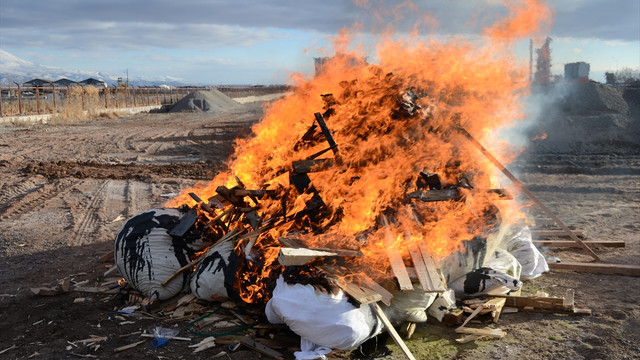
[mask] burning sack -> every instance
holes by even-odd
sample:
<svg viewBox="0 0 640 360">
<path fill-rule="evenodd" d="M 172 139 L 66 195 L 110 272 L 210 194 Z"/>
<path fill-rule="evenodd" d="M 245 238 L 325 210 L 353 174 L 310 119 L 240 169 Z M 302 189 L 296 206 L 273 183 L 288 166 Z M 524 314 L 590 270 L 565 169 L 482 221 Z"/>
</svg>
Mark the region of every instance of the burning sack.
<svg viewBox="0 0 640 360">
<path fill-rule="evenodd" d="M 357 307 L 348 301 L 347 295 L 340 290 L 332 294 L 316 289 L 313 285 L 287 284 L 281 275 L 277 280 L 272 297 L 267 303 L 265 313 L 270 323 L 277 324 L 285 324 L 305 341 L 333 349 L 348 350 L 358 346 L 381 331 L 382 326 L 368 305 Z"/>
<path fill-rule="evenodd" d="M 237 266 L 237 258 L 233 251 L 234 249 L 234 244 L 231 240 L 227 240 L 209 248 L 203 260 L 197 266 L 190 283 L 191 291 L 198 298 L 209 301 L 216 297 L 234 298 L 236 297 L 231 295 L 237 293 L 233 288 Z"/>
<path fill-rule="evenodd" d="M 169 282 L 166 286 L 161 286 L 162 282 L 176 271 L 190 262 L 189 257 L 210 243 L 203 241 L 197 231 L 193 229 L 183 235 L 175 238 L 169 233 L 178 222 L 184 213 L 180 209 L 170 208 L 159 208 L 145 211 L 130 218 L 117 233 L 114 248 L 115 263 L 120 272 L 129 284 L 142 294 L 152 299 L 164 300 L 172 297 L 180 293 L 188 282 L 190 273 L 186 272 Z"/>
</svg>

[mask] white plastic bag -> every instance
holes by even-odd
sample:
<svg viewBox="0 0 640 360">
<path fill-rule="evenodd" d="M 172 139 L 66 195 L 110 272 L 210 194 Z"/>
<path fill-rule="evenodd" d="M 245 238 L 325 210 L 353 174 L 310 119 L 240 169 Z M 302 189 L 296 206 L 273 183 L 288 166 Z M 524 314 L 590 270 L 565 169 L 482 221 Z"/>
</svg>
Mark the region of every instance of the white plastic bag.
<svg viewBox="0 0 640 360">
<path fill-rule="evenodd" d="M 535 246 L 532 241 L 531 230 L 526 226 L 514 226 L 511 230 L 504 243 L 503 248 L 514 256 L 521 265 L 522 268 L 520 278 L 526 280 L 537 278 L 543 273 L 549 271 L 548 265 L 544 257 Z"/>
<path fill-rule="evenodd" d="M 348 302 L 346 295 L 341 291 L 334 295 L 315 289 L 312 285 L 286 284 L 281 275 L 277 280 L 271 299 L 267 302 L 265 313 L 270 323 L 277 324 L 286 324 L 290 329 L 303 338 L 312 343 L 333 349 L 348 350 L 356 347 L 375 335 L 382 329 L 382 325 L 368 305 L 357 307 Z"/>
<path fill-rule="evenodd" d="M 397 323 L 404 322 L 413 322 L 417 323 L 426 322 L 427 318 L 426 309 L 432 304 L 438 293 L 425 293 L 419 284 L 414 284 L 415 291 L 405 291 L 396 293 L 392 299 L 389 307 L 383 307 L 385 314 L 392 321 Z"/>
<path fill-rule="evenodd" d="M 469 296 L 478 296 L 488 294 L 503 294 L 520 289 L 522 284 L 519 280 L 505 273 L 488 268 L 483 267 L 470 272 L 448 284 L 458 297 Z"/>
</svg>

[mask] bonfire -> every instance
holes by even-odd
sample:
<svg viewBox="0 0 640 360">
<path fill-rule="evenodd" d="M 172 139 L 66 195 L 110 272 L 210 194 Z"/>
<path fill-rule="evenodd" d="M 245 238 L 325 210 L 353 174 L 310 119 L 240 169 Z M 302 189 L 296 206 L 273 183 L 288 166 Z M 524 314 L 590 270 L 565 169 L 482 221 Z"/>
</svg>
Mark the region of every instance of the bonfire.
<svg viewBox="0 0 640 360">
<path fill-rule="evenodd" d="M 528 72 L 505 51 L 513 38 L 530 33 L 547 14 L 547 9 L 530 0 L 524 7 L 512 7 L 512 17 L 486 30 L 485 46 L 469 43 L 443 43 L 413 34 L 409 40 L 387 38 L 379 44 L 376 65 L 365 61 L 361 54 L 348 51 L 349 33 L 340 34 L 335 55 L 325 59 L 314 78 L 297 77 L 293 92 L 268 106 L 262 121 L 253 127 L 253 137 L 238 141 L 227 170 L 210 181 L 185 190 L 162 209 L 139 214 L 124 225 L 116 241 L 116 263 L 127 280 L 140 288 L 143 281 L 152 283 L 142 292 L 153 300 L 170 298 L 187 286 L 200 298 L 211 300 L 223 297 L 264 308 L 271 322 L 285 323 L 311 345 L 302 348 L 311 351 L 319 347 L 348 349 L 359 345 L 379 332 L 387 316 L 395 323 L 426 321 L 426 310 L 437 300 L 441 311 L 452 305 L 454 295 L 476 295 L 490 291 L 505 293 L 521 288 L 520 280 L 537 276 L 548 269 L 522 225 L 522 203 L 512 199 L 520 191 L 501 174 L 499 164 L 513 159 L 518 152 L 497 136 L 501 128 L 512 126 L 524 117 L 519 104 L 528 91 Z M 156 241 L 165 243 L 164 252 L 176 258 L 161 275 L 159 261 L 150 261 L 147 249 Z M 315 324 L 301 320 L 312 313 Z M 508 252 L 525 248 L 525 255 Z"/>
</svg>

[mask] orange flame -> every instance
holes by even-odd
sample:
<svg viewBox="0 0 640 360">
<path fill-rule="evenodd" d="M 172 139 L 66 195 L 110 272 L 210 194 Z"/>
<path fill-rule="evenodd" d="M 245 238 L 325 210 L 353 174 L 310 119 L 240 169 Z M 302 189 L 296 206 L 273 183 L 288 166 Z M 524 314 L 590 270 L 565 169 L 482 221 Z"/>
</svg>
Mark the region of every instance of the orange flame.
<svg viewBox="0 0 640 360">
<path fill-rule="evenodd" d="M 520 99 L 528 93 L 528 71 L 509 53 L 497 53 L 493 42 L 529 35 L 550 18 L 550 11 L 538 1 L 526 0 L 509 7 L 511 17 L 485 30 L 486 46 L 464 41 L 448 44 L 435 38 L 384 36 L 377 46 L 378 65 L 366 64 L 361 54 L 348 52 L 350 37 L 345 31 L 336 38 L 337 53 L 325 62 L 319 74 L 312 78 L 294 75 L 295 91 L 268 107 L 262 121 L 253 127 L 254 138 L 238 140 L 227 173 L 218 174 L 212 181 L 184 191 L 168 205 L 194 204 L 185 194 L 194 191 L 205 199 L 215 195 L 215 188 L 222 184 L 233 187 L 235 174 L 251 189 L 269 189 L 278 191 L 277 199 L 262 198 L 260 211 L 267 219 L 283 211 L 280 199 L 285 199 L 291 214 L 300 211 L 311 198 L 311 193 L 298 194 L 286 174 L 292 171 L 292 162 L 305 159 L 329 146 L 317 129 L 314 141 L 300 143 L 300 139 L 314 123 L 314 112 L 325 112 L 325 120 L 336 142 L 340 160 L 327 170 L 309 173 L 311 182 L 326 205 L 329 213 L 318 226 L 323 229 L 323 235 L 312 235 L 304 224 L 275 227 L 268 236 L 276 239 L 295 229 L 308 246 L 360 249 L 364 255 L 363 266 L 381 275 L 387 272 L 385 237 L 388 230 L 394 235 L 392 248 L 405 255 L 404 244 L 414 241 L 424 243 L 435 258 L 441 258 L 461 249 L 461 242 L 483 234 L 491 228 L 498 212 L 504 217 L 516 214 L 517 204 L 498 201 L 485 191 L 496 187 L 497 171 L 456 129 L 463 127 L 500 158 L 513 158 L 513 151 L 493 140 L 493 130 L 521 119 Z M 408 193 L 418 190 L 416 182 L 420 171 L 438 174 L 444 184 L 457 185 L 464 176 L 474 184 L 459 190 L 462 201 L 423 202 L 407 198 Z M 392 209 L 393 220 L 387 229 L 378 223 L 381 213 Z M 260 294 L 260 285 L 248 284 L 245 301 Z M 278 253 L 261 249 L 268 258 L 265 263 L 274 264 Z M 251 274 L 240 280 L 246 284 L 259 278 Z M 332 158 L 330 151 L 322 157 Z"/>
</svg>

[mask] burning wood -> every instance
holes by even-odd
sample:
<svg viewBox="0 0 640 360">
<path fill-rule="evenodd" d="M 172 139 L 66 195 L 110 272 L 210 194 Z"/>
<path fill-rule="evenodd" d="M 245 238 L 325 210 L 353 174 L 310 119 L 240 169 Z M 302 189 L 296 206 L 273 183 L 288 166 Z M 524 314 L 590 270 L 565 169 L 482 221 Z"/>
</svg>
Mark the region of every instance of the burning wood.
<svg viewBox="0 0 640 360">
<path fill-rule="evenodd" d="M 475 58 L 461 49 L 410 50 L 390 44 L 381 57 L 381 66 L 348 60 L 354 57 L 339 54 L 323 67 L 323 73 L 268 109 L 264 120 L 253 128 L 254 138 L 239 141 L 228 170 L 208 182 L 186 190 L 166 206 L 180 209 L 181 218 L 147 224 L 148 233 L 132 239 L 129 223 L 120 232 L 116 248 L 116 260 L 124 258 L 118 253 L 133 247 L 160 226 L 174 246 L 187 234 L 197 234 L 202 247 L 185 251 L 164 278 L 169 286 L 182 275 L 182 288 L 188 283 L 193 294 L 204 300 L 222 297 L 263 307 L 269 321 L 285 324 L 311 345 L 347 349 L 362 344 L 385 327 L 409 359 L 413 357 L 393 329 L 393 322 L 426 322 L 428 309 L 436 303 L 440 320 L 455 303 L 455 297 L 508 293 L 521 287 L 520 278 L 532 278 L 549 269 L 532 242 L 528 228 L 518 227 L 521 206 L 500 186 L 498 169 L 514 182 L 515 189 L 530 194 L 471 134 L 483 141 L 491 137 L 489 130 L 510 121 L 496 114 L 517 113 L 516 94 L 525 90 L 507 63 Z M 136 282 L 140 263 L 126 259 L 120 273 Z M 489 300 L 481 311 L 497 313 L 507 300 Z M 498 337 L 505 336 L 501 330 L 467 330 L 460 333 Z M 455 62 L 450 71 L 436 65 L 444 58 Z M 128 251 L 133 258 L 140 258 L 138 252 Z M 148 293 L 160 292 L 155 285 Z M 491 72 L 497 79 L 484 77 Z"/>
</svg>

